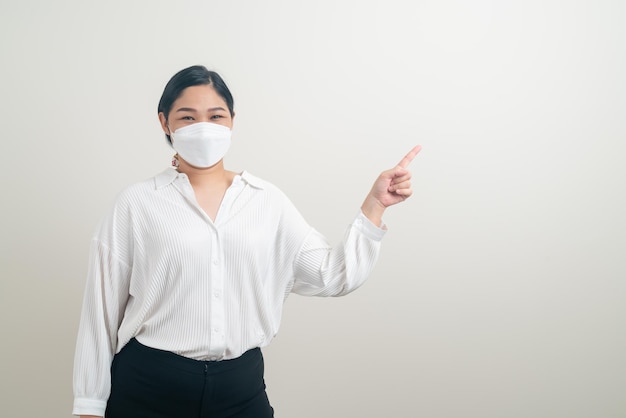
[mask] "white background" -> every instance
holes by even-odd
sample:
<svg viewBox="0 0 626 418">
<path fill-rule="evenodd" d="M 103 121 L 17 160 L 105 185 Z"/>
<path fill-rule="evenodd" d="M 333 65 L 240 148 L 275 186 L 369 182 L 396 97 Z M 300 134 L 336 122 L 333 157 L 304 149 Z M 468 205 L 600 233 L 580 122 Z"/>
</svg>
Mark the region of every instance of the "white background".
<svg viewBox="0 0 626 418">
<path fill-rule="evenodd" d="M 289 298 L 280 334 L 266 351 L 268 393 L 279 418 L 339 417 L 518 418 L 617 418 L 626 416 L 626 163 L 626 3 L 616 0 L 336 1 L 154 1 L 0 1 L 0 128 L 2 136 L 0 330 L 0 417 L 70 417 L 72 399 L 71 370 L 91 233 L 121 188 L 164 170 L 172 157 L 159 128 L 156 109 L 164 85 L 177 70 L 199 63 L 222 74 L 234 94 L 236 111 L 234 143 L 225 161 L 228 169 L 247 170 L 280 186 L 310 222 L 334 242 L 341 236 L 378 173 L 393 166 L 416 143 L 424 148 L 412 165 L 415 193 L 409 201 L 386 212 L 388 230 L 379 264 L 363 289 L 340 299 Z"/>
</svg>

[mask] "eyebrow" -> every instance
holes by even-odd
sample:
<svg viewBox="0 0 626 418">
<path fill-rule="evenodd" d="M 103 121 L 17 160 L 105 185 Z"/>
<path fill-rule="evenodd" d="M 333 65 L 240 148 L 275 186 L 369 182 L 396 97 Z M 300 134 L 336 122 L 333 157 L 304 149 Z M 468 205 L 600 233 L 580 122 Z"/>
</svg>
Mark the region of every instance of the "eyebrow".
<svg viewBox="0 0 626 418">
<path fill-rule="evenodd" d="M 197 110 L 193 108 L 183 107 L 178 109 L 177 108 L 176 112 L 197 112 Z M 215 111 L 222 110 L 220 111 L 225 111 L 227 110 L 222 107 L 213 107 L 215 108 L 210 108 L 206 110 L 209 111 Z"/>
</svg>

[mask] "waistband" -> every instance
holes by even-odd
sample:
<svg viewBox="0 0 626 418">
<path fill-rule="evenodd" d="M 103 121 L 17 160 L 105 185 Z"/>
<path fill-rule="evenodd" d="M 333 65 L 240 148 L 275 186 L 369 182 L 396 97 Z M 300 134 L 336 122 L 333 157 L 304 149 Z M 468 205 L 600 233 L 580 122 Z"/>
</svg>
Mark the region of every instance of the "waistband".
<svg viewBox="0 0 626 418">
<path fill-rule="evenodd" d="M 133 337 L 116 356 L 134 353 L 141 356 L 142 361 L 148 361 L 157 362 L 162 365 L 167 365 L 191 373 L 203 374 L 206 373 L 219 373 L 238 368 L 250 367 L 262 360 L 262 354 L 260 348 L 254 348 L 247 351 L 237 358 L 217 361 L 205 361 L 188 358 L 169 351 L 153 348 L 142 344 Z"/>
</svg>

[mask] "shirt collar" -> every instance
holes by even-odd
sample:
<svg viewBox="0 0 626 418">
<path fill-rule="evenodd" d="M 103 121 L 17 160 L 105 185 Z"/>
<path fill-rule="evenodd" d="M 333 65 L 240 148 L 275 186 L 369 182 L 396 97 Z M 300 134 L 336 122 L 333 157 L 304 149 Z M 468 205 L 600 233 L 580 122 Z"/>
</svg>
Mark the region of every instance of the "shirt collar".
<svg viewBox="0 0 626 418">
<path fill-rule="evenodd" d="M 155 188 L 160 189 L 165 187 L 172 183 L 178 176 L 180 173 L 173 168 L 168 168 L 154 177 L 155 182 Z"/>
<path fill-rule="evenodd" d="M 167 168 L 167 169 L 155 176 L 155 188 L 158 189 L 164 188 L 174 182 L 174 180 L 180 176 L 186 177 L 186 175 L 182 173 L 179 173 L 176 169 L 172 168 Z M 257 177 L 252 175 L 245 170 L 235 177 L 234 182 L 242 180 L 251 186 L 258 189 L 265 189 L 265 182 Z"/>
<path fill-rule="evenodd" d="M 239 177 L 248 184 L 253 187 L 259 189 L 263 189 L 266 187 L 266 183 L 264 181 L 257 177 L 244 170 L 238 177 Z"/>
</svg>

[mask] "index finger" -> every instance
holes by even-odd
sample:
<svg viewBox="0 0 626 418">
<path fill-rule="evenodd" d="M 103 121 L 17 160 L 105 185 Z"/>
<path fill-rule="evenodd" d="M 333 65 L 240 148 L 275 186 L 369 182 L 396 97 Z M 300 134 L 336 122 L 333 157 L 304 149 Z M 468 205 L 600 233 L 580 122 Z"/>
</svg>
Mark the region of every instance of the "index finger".
<svg viewBox="0 0 626 418">
<path fill-rule="evenodd" d="M 417 144 L 397 165 L 403 168 L 406 168 L 420 151 L 421 151 L 421 146 Z"/>
</svg>

